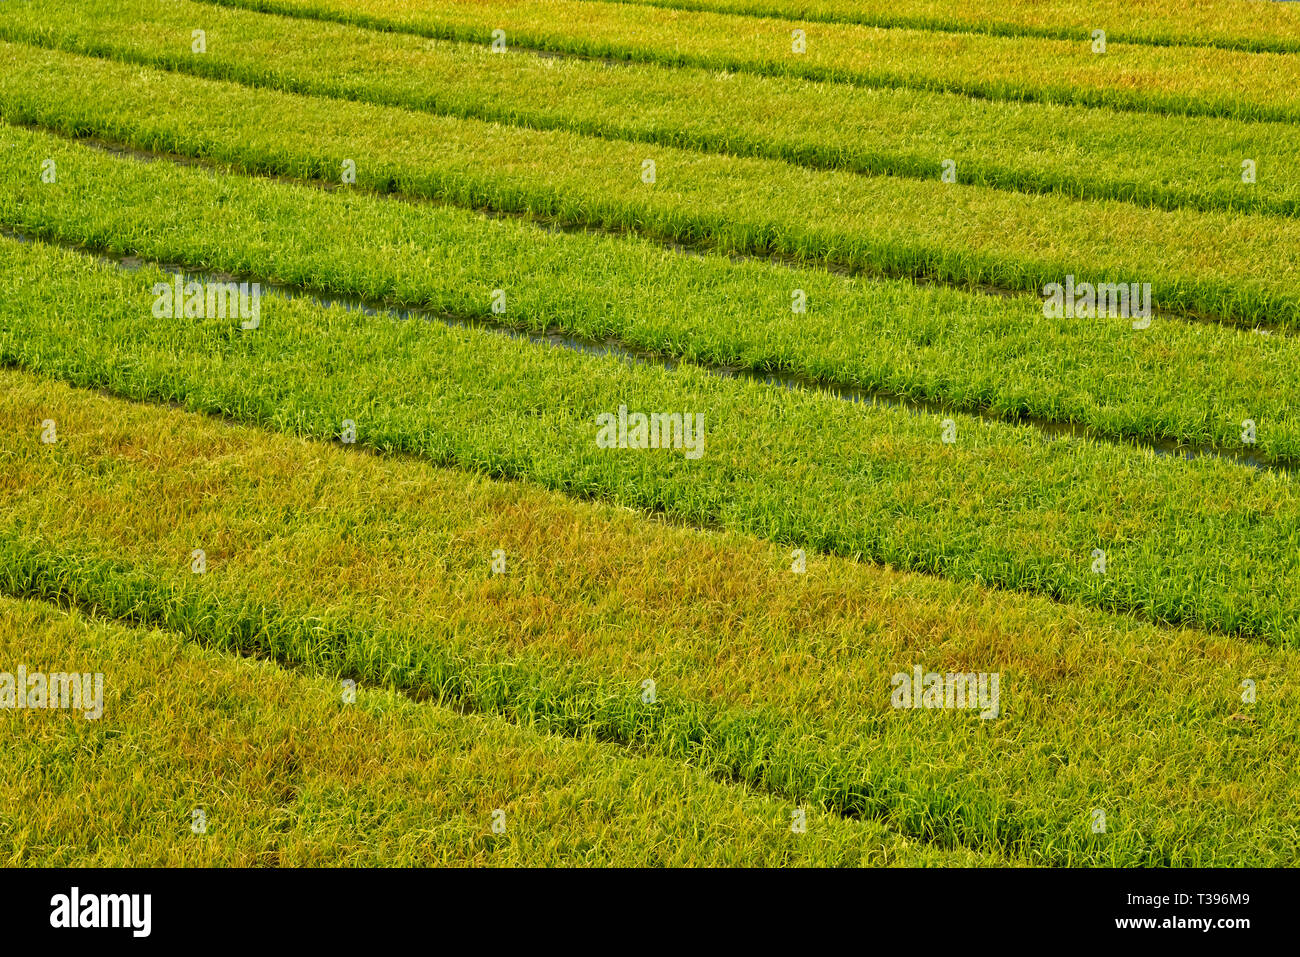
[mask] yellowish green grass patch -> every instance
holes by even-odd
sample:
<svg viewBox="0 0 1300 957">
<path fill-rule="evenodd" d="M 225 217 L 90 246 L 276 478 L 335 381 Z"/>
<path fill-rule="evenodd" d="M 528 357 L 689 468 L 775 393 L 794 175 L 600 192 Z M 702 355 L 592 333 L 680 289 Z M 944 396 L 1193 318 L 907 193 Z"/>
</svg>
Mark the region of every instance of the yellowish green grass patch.
<svg viewBox="0 0 1300 957">
<path fill-rule="evenodd" d="M 549 492 L 273 435 L 4 372 L 3 419 L 31 425 L 4 434 L 0 493 L 7 588 L 148 618 L 171 618 L 196 641 L 273 655 L 333 678 L 346 672 L 426 698 L 506 714 L 533 727 L 596 736 L 683 759 L 724 779 L 737 778 L 765 791 L 874 819 L 914 840 L 1048 863 L 1280 863 L 1295 847 L 1297 653 L 1187 629 L 1160 628 L 1100 612 L 817 556 L 799 576 L 786 549 L 743 538 L 672 528 L 623 509 L 567 501 Z M 985 722 L 972 712 L 892 709 L 891 676 L 919 664 L 928 670 L 1001 672 L 1001 717 Z M 42 418 L 58 420 L 60 442 L 48 447 L 37 440 Z M 1108 834 L 1091 834 L 1091 810 L 1107 808 Z M 194 548 L 206 550 L 206 574 L 189 570 Z M 655 713 L 642 700 L 645 679 L 656 681 Z M 496 548 L 506 555 L 506 574 L 491 573 Z M 1247 678 L 1258 688 L 1254 704 L 1241 700 Z"/>
<path fill-rule="evenodd" d="M 0 598 L 0 668 L 104 674 L 105 710 L 96 721 L 65 710 L 0 710 L 6 769 L 0 780 L 0 862 L 7 866 L 678 866 L 981 865 L 993 860 L 965 850 L 946 852 L 892 833 L 875 821 L 853 822 L 812 808 L 804 809 L 805 832 L 793 832 L 794 805 L 721 784 L 678 762 L 624 752 L 615 746 L 539 735 L 492 716 L 464 715 L 384 689 L 359 688 L 347 703 L 339 681 L 292 673 L 268 662 L 208 650 L 163 630 L 123 626 L 34 602 Z"/>
</svg>

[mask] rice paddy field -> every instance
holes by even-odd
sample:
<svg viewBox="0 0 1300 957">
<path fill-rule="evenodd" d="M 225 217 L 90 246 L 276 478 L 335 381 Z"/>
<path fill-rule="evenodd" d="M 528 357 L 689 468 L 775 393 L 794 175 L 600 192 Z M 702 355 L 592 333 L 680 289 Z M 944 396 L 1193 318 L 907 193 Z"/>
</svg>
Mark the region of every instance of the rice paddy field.
<svg viewBox="0 0 1300 957">
<path fill-rule="evenodd" d="M 593 867 L 1280 868 L 1297 864 L 1300 833 L 1300 4 L 1255 0 L 952 3 L 936 0 L 9 0 L 0 6 L 0 644 L 0 862 L 7 867 Z"/>
</svg>

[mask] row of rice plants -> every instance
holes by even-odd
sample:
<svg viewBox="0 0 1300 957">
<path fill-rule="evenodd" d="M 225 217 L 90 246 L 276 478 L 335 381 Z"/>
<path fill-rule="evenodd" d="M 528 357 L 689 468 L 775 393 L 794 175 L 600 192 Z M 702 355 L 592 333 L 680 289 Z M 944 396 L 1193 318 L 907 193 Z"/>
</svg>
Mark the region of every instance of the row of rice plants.
<svg viewBox="0 0 1300 957">
<path fill-rule="evenodd" d="M 1300 504 L 1292 476 L 1204 458 L 1189 462 L 1085 440 L 1048 439 L 1036 429 L 857 405 L 821 395 L 720 378 L 687 366 L 672 370 L 511 340 L 487 331 L 423 322 L 397 322 L 299 300 L 267 300 L 259 329 L 225 318 L 160 322 L 155 286 L 172 280 L 154 269 L 131 275 L 70 252 L 6 240 L 0 287 L 0 360 L 133 398 L 184 402 L 191 408 L 324 439 L 344 435 L 349 420 L 362 444 L 494 476 L 524 478 L 567 493 L 664 513 L 678 521 L 751 533 L 815 551 L 864 556 L 883 563 L 1055 596 L 1288 645 L 1298 639 L 1295 577 L 1300 567 Z M 624 412 L 681 418 L 658 422 L 659 448 L 649 435 L 649 420 L 624 419 Z"/>
<path fill-rule="evenodd" d="M 944 33 L 827 23 L 815 25 L 706 12 L 687 12 L 621 3 L 591 3 L 580 0 L 512 0 L 487 6 L 477 0 L 201 0 L 208 4 L 333 21 L 434 38 L 491 43 L 495 31 L 500 42 L 533 49 L 608 59 L 800 77 L 873 86 L 898 86 L 960 93 L 984 98 L 1111 107 L 1126 110 L 1293 121 L 1298 115 L 1294 90 L 1300 75 L 1300 64 L 1290 55 L 1219 49 L 1107 43 L 1104 53 L 1095 52 L 1091 37 L 1066 40 Z"/>
<path fill-rule="evenodd" d="M 928 0 L 615 0 L 671 9 L 708 11 L 776 18 L 1014 36 L 1033 36 L 1066 39 L 1090 38 L 1093 30 L 1104 28 L 1111 40 L 1158 45 L 1214 46 L 1229 49 L 1280 52 L 1300 52 L 1300 16 L 1287 3 L 1226 0 L 1189 4 L 1180 0 L 1016 0 L 965 0 L 959 5 Z"/>
<path fill-rule="evenodd" d="M 0 226 L 71 245 L 275 280 L 340 296 L 422 307 L 436 314 L 542 332 L 560 330 L 587 342 L 614 341 L 672 358 L 831 382 L 1006 418 L 1028 415 L 1056 423 L 1077 423 L 1101 436 L 1187 443 L 1249 454 L 1268 463 L 1300 461 L 1300 428 L 1293 387 L 1300 379 L 1300 346 L 1293 337 L 1260 335 L 1219 325 L 1155 318 L 1146 330 L 1120 318 L 1047 318 L 1038 300 L 989 296 L 902 281 L 844 277 L 821 270 L 680 254 L 639 238 L 546 232 L 527 222 L 494 219 L 452 207 L 398 204 L 374 194 L 334 191 L 115 156 L 39 131 L 4 126 L 0 131 L 8 162 L 0 171 Z M 56 182 L 43 184 L 33 173 L 52 162 Z M 1255 444 L 1241 443 L 1245 420 L 1256 423 Z M 493 312 L 495 289 L 505 293 L 504 312 Z"/>
<path fill-rule="evenodd" d="M 1295 653 L 1029 598 L 811 556 L 802 575 L 792 571 L 786 550 L 737 537 L 700 534 L 524 486 L 480 480 L 401 459 L 366 456 L 89 393 L 12 372 L 0 375 L 5 417 L 33 426 L 5 433 L 0 590 L 165 628 L 214 649 L 266 657 L 323 678 L 347 677 L 471 711 L 501 714 L 539 731 L 633 745 L 645 753 L 686 761 L 718 777 L 847 814 L 879 819 L 913 839 L 1054 863 L 1281 862 L 1294 846 L 1288 811 L 1294 790 Z M 917 664 L 933 671 L 1000 672 L 999 715 L 983 721 L 976 712 L 892 708 L 890 676 Z M 57 443 L 37 440 L 39 415 L 57 422 Z M 1107 812 L 1106 834 L 1092 832 L 1094 807 Z M 206 550 L 204 574 L 192 573 L 195 547 Z M 1259 693 L 1243 703 L 1246 678 Z"/>
<path fill-rule="evenodd" d="M 46 126 L 70 134 L 106 137 L 130 146 L 211 158 L 251 171 L 301 176 L 453 202 L 550 217 L 564 224 L 622 229 L 729 250 L 790 256 L 806 261 L 1032 291 L 1074 275 L 1075 281 L 1149 283 L 1156 306 L 1283 326 L 1300 324 L 1300 223 L 1288 218 L 1142 209 L 1129 204 L 1011 193 L 979 187 L 808 169 L 770 160 L 729 157 L 551 131 L 538 131 L 325 98 L 282 93 L 26 46 L 0 43 L 0 119 Z"/>
<path fill-rule="evenodd" d="M 1086 107 L 1017 104 L 905 89 L 875 89 L 786 78 L 631 64 L 616 68 L 588 60 L 541 58 L 524 53 L 493 54 L 489 45 L 445 42 L 223 8 L 183 0 L 160 6 L 153 0 L 92 0 L 94 18 L 77 16 L 87 3 L 59 0 L 18 10 L 0 21 L 0 37 L 297 93 L 325 95 L 497 122 L 705 151 L 784 160 L 818 168 L 941 179 L 947 171 L 961 183 L 1159 205 L 1294 215 L 1300 208 L 1300 177 L 1290 159 L 1300 151 L 1300 129 L 1280 124 L 1142 114 L 1121 117 Z M 202 22 L 206 37 L 203 55 L 191 49 L 191 27 Z"/>
<path fill-rule="evenodd" d="M 795 805 L 711 781 L 698 770 L 664 758 L 633 756 L 594 742 L 542 737 L 496 717 L 461 714 L 387 690 L 360 687 L 350 696 L 337 680 L 302 675 L 185 641 L 171 632 L 106 622 L 31 601 L 0 600 L 0 660 L 36 671 L 103 675 L 103 712 L 91 721 L 13 709 L 0 711 L 9 773 L 0 778 L 0 834 L 6 867 L 257 866 L 883 866 L 977 866 L 1000 859 L 906 840 L 874 821 L 850 821 L 812 806 L 802 809 L 803 833 L 792 832 Z M 148 742 L 148 775 L 141 773 L 140 742 Z"/>
</svg>

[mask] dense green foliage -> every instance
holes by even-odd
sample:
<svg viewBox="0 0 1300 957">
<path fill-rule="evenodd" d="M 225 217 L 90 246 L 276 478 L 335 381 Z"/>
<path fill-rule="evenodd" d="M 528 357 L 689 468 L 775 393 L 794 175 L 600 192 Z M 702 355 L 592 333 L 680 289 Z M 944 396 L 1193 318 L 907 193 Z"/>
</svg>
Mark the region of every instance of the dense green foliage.
<svg viewBox="0 0 1300 957">
<path fill-rule="evenodd" d="M 873 86 L 896 86 L 947 91 L 980 98 L 1102 106 L 1130 110 L 1292 121 L 1298 116 L 1295 91 L 1300 65 L 1292 56 L 1224 49 L 1108 43 L 1106 54 L 1093 53 L 1089 36 L 1067 40 L 889 29 L 835 23 L 805 24 L 806 52 L 794 54 L 791 21 L 662 9 L 638 4 L 586 2 L 582 0 L 514 0 L 486 5 L 476 0 L 202 0 L 210 4 L 334 21 L 434 38 L 490 43 L 493 30 L 504 30 L 508 44 L 581 56 L 792 76 Z"/>
<path fill-rule="evenodd" d="M 490 332 L 425 322 L 398 322 L 299 301 L 266 301 L 261 328 L 250 332 L 228 319 L 160 323 L 151 312 L 158 273 L 125 274 L 70 253 L 8 241 L 0 283 L 0 360 L 139 399 L 182 402 L 188 407 L 324 439 L 339 436 L 345 419 L 357 422 L 357 441 L 385 452 L 400 452 L 494 476 L 525 478 L 555 489 L 654 511 L 697 525 L 723 527 L 805 547 L 1095 604 L 1290 645 L 1296 643 L 1299 597 L 1292 586 L 1300 567 L 1300 499 L 1292 477 L 1203 458 L 1191 462 L 955 416 L 956 443 L 945 444 L 939 415 L 918 416 L 755 383 L 728 381 L 684 366 L 673 371 L 506 339 Z M 683 449 L 612 449 L 599 447 L 596 415 L 628 409 L 704 415 L 704 455 L 691 459 Z M 1091 572 L 1094 548 L 1110 555 L 1106 575 Z"/>
<path fill-rule="evenodd" d="M 1192 3 L 1180 0 L 962 0 L 960 4 L 941 0 L 617 0 L 671 9 L 712 11 L 770 17 L 948 31 L 1075 39 L 1089 37 L 1094 29 L 1104 28 L 1111 40 L 1160 45 L 1216 46 L 1231 49 L 1300 53 L 1300 15 L 1290 3 L 1249 0 L 1224 0 Z"/>
<path fill-rule="evenodd" d="M 343 101 L 269 91 L 0 42 L 11 63 L 0 75 L 0 118 L 116 140 L 131 146 L 217 159 L 250 170 L 340 182 L 351 160 L 358 186 L 554 218 L 558 223 L 628 230 L 740 252 L 777 254 L 805 261 L 1034 291 L 1069 275 L 1098 282 L 1150 282 L 1156 306 L 1290 327 L 1300 324 L 1300 220 L 1187 210 L 1164 212 L 1117 202 L 1084 201 L 897 178 L 805 169 L 776 161 L 727 157 L 552 131 L 537 131 Z M 654 184 L 643 181 L 647 159 L 655 163 Z"/>
<path fill-rule="evenodd" d="M 463 320 L 493 321 L 538 333 L 559 330 L 591 342 L 615 341 L 670 357 L 848 385 L 1011 419 L 1023 415 L 1079 425 L 1100 435 L 1206 445 L 1285 462 L 1300 459 L 1300 411 L 1294 385 L 1300 381 L 1300 344 L 1291 336 L 1265 336 L 1215 325 L 1157 318 L 1143 331 L 1122 318 L 1047 319 L 1037 299 L 1014 299 L 753 262 L 736 263 L 718 255 L 684 256 L 635 238 L 546 232 L 528 224 L 440 206 L 398 204 L 370 194 L 320 190 L 108 155 L 46 134 L 9 127 L 0 130 L 11 163 L 0 171 L 0 226 L 73 245 L 267 279 L 332 294 L 408 306 Z M 30 172 L 50 157 L 61 172 L 57 185 L 34 182 Z M 1256 445 L 1241 445 L 1241 422 L 1257 422 Z M 491 312 L 493 289 L 509 292 L 506 312 Z M 793 312 L 793 289 L 807 296 L 807 312 Z"/>
<path fill-rule="evenodd" d="M 631 64 L 616 67 L 578 58 L 541 58 L 522 51 L 498 55 L 482 44 L 445 42 L 292 18 L 273 17 L 181 0 L 161 6 L 154 0 L 55 0 L 0 20 L 0 37 L 306 94 L 326 95 L 510 124 L 738 155 L 785 160 L 815 167 L 939 179 L 946 159 L 955 163 L 959 183 L 1178 207 L 1295 214 L 1300 207 L 1300 171 L 1292 160 L 1300 151 L 1300 130 L 1284 124 L 1138 114 L 1065 106 L 1046 106 L 1027 112 L 1021 104 L 906 89 L 870 88 L 749 74 Z M 182 41 L 194 23 L 202 23 L 212 42 L 197 56 Z M 1256 163 L 1256 183 L 1243 184 L 1240 167 L 1245 157 Z M 94 18 L 74 14 L 91 6 Z"/>
<path fill-rule="evenodd" d="M 0 725 L 15 772 L 0 784 L 0 861 L 12 865 L 398 864 L 1280 866 L 1295 859 L 1300 689 L 1300 218 L 1297 10 L 1236 0 L 968 3 L 814 0 L 13 0 L 0 6 L 0 546 Z M 104 718 L 9 706 L 9 664 L 106 672 Z M 1156 315 L 1049 313 L 1045 285 L 1150 283 Z M 202 282 L 271 284 L 254 315 L 227 314 Z M 972 700 L 898 701 L 897 684 L 968 679 Z M 209 807 L 213 831 L 199 840 L 183 826 L 191 807 Z"/>
</svg>

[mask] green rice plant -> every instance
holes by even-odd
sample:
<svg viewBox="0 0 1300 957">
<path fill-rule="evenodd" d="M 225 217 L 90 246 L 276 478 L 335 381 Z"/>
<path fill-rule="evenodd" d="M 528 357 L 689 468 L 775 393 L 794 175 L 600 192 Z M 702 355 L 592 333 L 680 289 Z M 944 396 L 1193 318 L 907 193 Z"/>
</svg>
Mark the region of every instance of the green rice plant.
<svg viewBox="0 0 1300 957">
<path fill-rule="evenodd" d="M 919 861 L 964 846 L 986 850 L 988 859 L 1060 864 L 1283 864 L 1295 847 L 1297 653 L 1186 629 L 1162 628 L 1080 607 L 809 555 L 804 574 L 791 573 L 789 550 L 736 536 L 701 533 L 516 483 L 490 481 L 400 457 L 377 457 L 76 390 L 26 374 L 0 373 L 0 416 L 32 426 L 0 433 L 0 593 L 33 597 L 166 631 L 217 651 L 273 660 L 322 680 L 344 678 L 471 714 L 499 714 L 532 731 L 631 746 L 649 759 L 668 757 L 725 780 L 901 831 Z M 974 712 L 893 709 L 890 675 L 919 663 L 938 671 L 1001 671 L 1001 716 L 983 721 Z M 36 439 L 44 417 L 58 422 L 57 443 Z M 208 552 L 205 574 L 190 571 L 195 546 Z M 1092 811 L 1107 810 L 1107 832 L 1092 833 Z M 897 841 L 885 841 L 880 856 L 903 858 Z M 1241 700 L 1246 677 L 1257 683 L 1254 702 Z M 507 556 L 501 575 L 490 569 L 498 548 Z M 656 680 L 657 698 L 646 701 L 646 678 Z"/>
<path fill-rule="evenodd" d="M 1067 0 L 965 0 L 960 5 L 932 0 L 617 0 L 668 9 L 708 11 L 766 17 L 998 35 L 1077 39 L 1090 37 L 1092 29 L 1105 28 L 1110 40 L 1158 45 L 1212 46 L 1230 49 L 1272 52 L 1300 52 L 1300 16 L 1289 3 L 1250 0 L 1216 0 L 1191 4 L 1177 0 L 1094 0 L 1084 3 Z"/>
<path fill-rule="evenodd" d="M 638 231 L 664 239 L 862 269 L 1035 291 L 1068 275 L 1095 282 L 1149 282 L 1157 307 L 1288 327 L 1300 323 L 1300 265 L 1292 252 L 1300 243 L 1300 225 L 1294 219 L 1187 210 L 1146 210 L 1129 204 L 1016 194 L 979 187 L 805 169 L 777 161 L 716 156 L 685 150 L 512 127 L 329 99 L 286 94 L 24 46 L 0 44 L 7 61 L 0 75 L 0 118 L 15 123 L 43 125 L 69 134 L 102 136 L 131 146 L 214 159 L 248 170 L 341 182 L 352 171 L 357 186 L 551 218 L 562 224 Z"/>
<path fill-rule="evenodd" d="M 818 168 L 939 179 L 950 159 L 960 183 L 1154 205 L 1295 215 L 1300 208 L 1300 173 L 1291 159 L 1300 151 L 1300 129 L 1282 124 L 1138 114 L 1124 116 L 1089 108 L 1009 103 L 905 89 L 873 89 L 786 78 L 631 64 L 615 68 L 590 60 L 541 58 L 525 53 L 494 54 L 484 45 L 445 42 L 181 1 L 160 5 L 154 0 L 56 0 L 11 12 L 0 24 L 0 37 L 290 92 L 337 97 L 495 122 L 734 155 L 784 160 Z M 192 54 L 187 36 L 196 22 L 213 38 L 204 55 Z M 1243 183 L 1243 157 L 1255 164 L 1255 183 Z M 690 112 L 679 109 L 686 100 L 697 104 Z"/>
<path fill-rule="evenodd" d="M 502 30 L 507 46 L 617 60 L 800 77 L 823 81 L 936 90 L 990 99 L 1064 103 L 1142 111 L 1293 121 L 1297 117 L 1295 93 L 1300 64 L 1290 55 L 1214 48 L 1154 47 L 1128 43 L 1108 43 L 1104 54 L 1094 53 L 1090 35 L 1068 40 L 879 28 L 839 23 L 804 23 L 715 13 L 669 10 L 637 4 L 584 2 L 580 0 L 514 0 L 486 5 L 478 0 L 202 0 L 209 4 L 339 22 L 432 38 L 491 43 L 493 30 Z M 806 49 L 801 54 L 794 51 L 793 29 L 804 29 Z"/>
<path fill-rule="evenodd" d="M 8 867 L 275 866 L 975 866 L 1002 861 L 962 849 L 947 851 L 893 834 L 876 821 L 851 821 L 811 806 L 803 809 L 805 833 L 792 833 L 795 805 L 708 780 L 701 772 L 664 758 L 630 755 L 594 741 L 556 739 L 511 726 L 498 716 L 462 714 L 382 688 L 359 687 L 347 703 L 339 681 L 289 672 L 269 662 L 231 656 L 160 629 L 122 626 L 30 601 L 0 600 L 0 672 L 16 668 L 104 675 L 104 712 L 97 720 L 59 711 L 0 711 L 8 772 L 0 782 L 6 814 L 0 816 L 1 861 Z M 194 810 L 203 811 L 201 836 L 194 835 Z M 503 833 L 492 831 L 493 813 L 500 810 Z"/>
<path fill-rule="evenodd" d="M 0 140 L 9 162 L 0 169 L 0 226 L 80 247 L 291 283 L 325 293 L 424 309 L 463 321 L 491 321 L 536 333 L 560 330 L 591 344 L 614 340 L 634 349 L 719 366 L 800 377 L 809 384 L 832 382 L 1008 419 L 1024 416 L 1078 425 L 1099 435 L 1242 451 L 1242 421 L 1265 423 L 1249 452 L 1263 461 L 1300 461 L 1296 383 L 1300 381 L 1300 344 L 1293 338 L 1159 318 L 1140 332 L 1124 319 L 1047 319 L 1037 300 L 1013 299 L 720 257 L 680 255 L 641 238 L 546 232 L 526 222 L 492 219 L 457 208 L 393 203 L 383 197 L 276 183 L 167 163 L 140 163 L 32 130 L 3 127 Z M 58 172 L 56 184 L 35 183 L 30 173 L 48 159 Z M 492 291 L 509 290 L 506 313 L 492 313 Z M 807 311 L 794 312 L 792 290 L 804 291 Z"/>
<path fill-rule="evenodd" d="M 301 300 L 268 300 L 256 331 L 225 318 L 160 322 L 156 286 L 172 281 L 154 269 L 129 274 L 70 252 L 7 241 L 0 287 L 0 361 L 136 399 L 181 402 L 189 408 L 322 439 L 351 436 L 368 447 L 493 476 L 524 478 L 563 492 L 664 514 L 673 520 L 753 534 L 812 551 L 862 556 L 881 563 L 1091 604 L 1289 646 L 1297 641 L 1300 506 L 1293 477 L 1204 458 L 1189 462 L 960 416 L 919 415 L 749 382 L 731 381 L 685 366 L 672 370 L 510 340 L 491 332 L 424 322 L 397 322 Z M 704 418 L 689 440 L 679 427 L 671 448 L 636 448 L 611 440 L 601 419 L 621 410 Z"/>
</svg>

